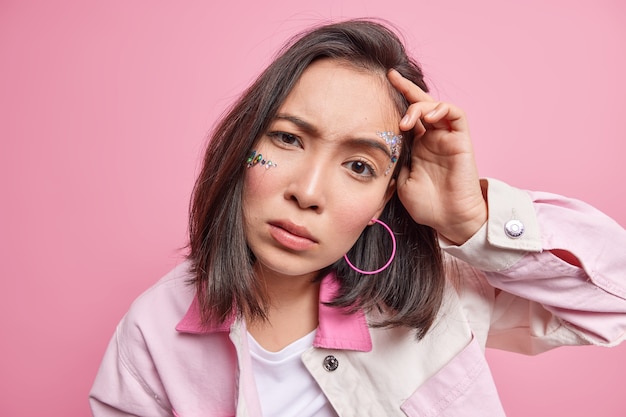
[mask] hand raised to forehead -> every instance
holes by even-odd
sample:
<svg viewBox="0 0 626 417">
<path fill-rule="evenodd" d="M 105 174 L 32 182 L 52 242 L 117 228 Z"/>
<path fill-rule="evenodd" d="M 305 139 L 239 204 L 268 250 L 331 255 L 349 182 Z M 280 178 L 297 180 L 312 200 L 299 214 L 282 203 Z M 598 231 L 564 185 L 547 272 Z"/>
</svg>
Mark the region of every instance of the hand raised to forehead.
<svg viewBox="0 0 626 417">
<path fill-rule="evenodd" d="M 487 207 L 480 185 L 465 113 L 459 108 L 449 103 L 436 101 L 415 84 L 394 70 L 388 72 L 388 80 L 411 103 L 399 125 L 402 131 L 413 131 L 415 137 L 411 149 L 411 167 L 402 167 L 398 180 L 397 188 L 399 197 L 403 204 L 416 222 L 433 227 L 438 233 L 454 243 L 461 244 L 471 237 L 487 219 Z"/>
</svg>

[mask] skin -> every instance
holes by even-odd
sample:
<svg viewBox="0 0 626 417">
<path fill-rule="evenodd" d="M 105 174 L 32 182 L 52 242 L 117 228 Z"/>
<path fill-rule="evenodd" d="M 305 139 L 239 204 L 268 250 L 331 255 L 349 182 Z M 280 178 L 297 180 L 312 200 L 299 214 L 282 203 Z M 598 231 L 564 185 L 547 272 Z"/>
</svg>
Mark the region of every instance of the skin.
<svg viewBox="0 0 626 417">
<path fill-rule="evenodd" d="M 451 242 L 462 243 L 473 235 L 486 219 L 486 206 L 478 180 L 464 114 L 455 106 L 436 102 L 416 86 L 393 71 L 388 74 L 375 73 L 357 69 L 345 62 L 321 60 L 309 66 L 283 104 L 268 130 L 257 142 L 256 151 L 278 165 L 269 169 L 256 165 L 246 171 L 243 199 L 246 239 L 257 260 L 254 271 L 264 284 L 271 302 L 267 321 L 252 321 L 248 326 L 250 333 L 262 346 L 271 351 L 277 351 L 317 328 L 319 283 L 311 283 L 318 271 L 339 259 L 348 251 L 365 228 L 377 218 L 396 188 L 402 201 L 415 221 L 432 226 Z M 403 169 L 397 181 L 384 174 L 390 163 L 390 148 L 376 132 L 413 130 L 418 138 L 414 146 L 411 169 Z M 389 82 L 412 103 L 405 115 L 398 115 L 389 93 Z"/>
</svg>

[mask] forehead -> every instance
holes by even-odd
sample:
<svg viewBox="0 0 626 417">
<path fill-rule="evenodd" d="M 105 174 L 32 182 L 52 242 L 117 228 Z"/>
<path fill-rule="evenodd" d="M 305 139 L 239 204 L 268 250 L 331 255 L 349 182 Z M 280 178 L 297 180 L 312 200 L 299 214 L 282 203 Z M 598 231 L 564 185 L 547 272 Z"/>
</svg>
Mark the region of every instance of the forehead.
<svg viewBox="0 0 626 417">
<path fill-rule="evenodd" d="M 358 130 L 371 132 L 392 130 L 397 132 L 400 116 L 390 95 L 391 87 L 384 73 L 358 68 L 346 62 L 328 59 L 313 62 L 304 72 L 282 105 L 280 111 L 302 117 L 319 127 L 332 131 Z"/>
</svg>

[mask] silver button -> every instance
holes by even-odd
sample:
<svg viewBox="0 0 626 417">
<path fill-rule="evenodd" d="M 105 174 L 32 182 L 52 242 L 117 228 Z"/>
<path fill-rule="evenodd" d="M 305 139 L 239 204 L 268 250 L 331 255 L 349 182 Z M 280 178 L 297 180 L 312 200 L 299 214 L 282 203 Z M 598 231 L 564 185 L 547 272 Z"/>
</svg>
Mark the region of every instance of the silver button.
<svg viewBox="0 0 626 417">
<path fill-rule="evenodd" d="M 504 230 L 506 235 L 511 238 L 518 238 L 524 234 L 525 229 L 524 225 L 521 221 L 517 220 L 509 220 L 504 226 Z"/>
<path fill-rule="evenodd" d="M 329 372 L 333 372 L 334 371 L 338 368 L 339 364 L 338 360 L 335 356 L 331 355 L 329 355 L 324 358 L 323 365 L 324 369 Z"/>
</svg>

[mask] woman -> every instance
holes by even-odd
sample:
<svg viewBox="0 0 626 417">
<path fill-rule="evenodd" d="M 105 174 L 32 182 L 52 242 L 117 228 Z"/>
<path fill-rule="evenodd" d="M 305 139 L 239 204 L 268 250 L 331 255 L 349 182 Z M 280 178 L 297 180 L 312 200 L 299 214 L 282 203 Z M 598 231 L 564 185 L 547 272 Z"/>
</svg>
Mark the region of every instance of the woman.
<svg viewBox="0 0 626 417">
<path fill-rule="evenodd" d="M 523 192 L 498 181 L 478 179 L 465 114 L 452 104 L 438 102 L 429 97 L 420 67 L 408 57 L 399 39 L 382 24 L 359 20 L 322 26 L 293 39 L 229 111 L 211 136 L 190 207 L 190 257 L 139 298 L 121 322 L 105 356 L 90 396 L 93 415 L 282 416 L 504 415 L 483 354 L 485 345 L 531 354 L 562 345 L 588 344 L 613 345 L 622 341 L 626 327 L 626 283 L 618 273 L 626 267 L 624 229 L 586 204 L 550 194 Z M 569 233 L 572 228 L 587 228 L 587 235 Z"/>
</svg>

